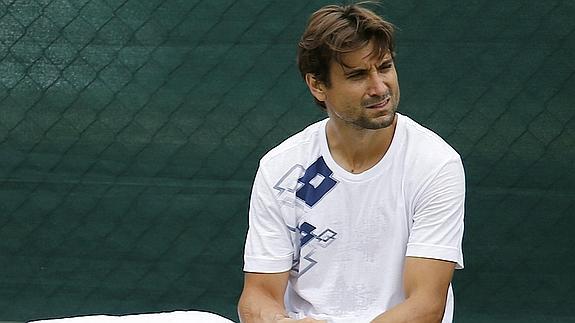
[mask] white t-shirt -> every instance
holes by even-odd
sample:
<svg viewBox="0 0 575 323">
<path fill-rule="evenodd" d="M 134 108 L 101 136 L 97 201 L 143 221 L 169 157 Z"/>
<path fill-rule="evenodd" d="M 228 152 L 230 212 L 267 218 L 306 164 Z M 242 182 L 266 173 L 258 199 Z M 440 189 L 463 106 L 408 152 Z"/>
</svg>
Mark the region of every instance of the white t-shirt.
<svg viewBox="0 0 575 323">
<path fill-rule="evenodd" d="M 403 115 L 397 114 L 398 120 L 393 140 L 386 154 L 375 166 L 360 174 L 349 173 L 334 161 L 329 151 L 325 130 L 327 119 L 318 122 L 289 138 L 262 157 L 254 183 L 250 204 L 248 234 L 246 240 L 244 259 L 244 272 L 270 273 L 291 271 L 285 298 L 286 308 L 293 318 L 311 317 L 336 322 L 367 322 L 404 300 L 402 275 L 405 256 L 432 258 L 456 262 L 456 268 L 463 268 L 462 248 L 465 184 L 464 172 L 460 156 L 437 135 Z M 453 313 L 453 294 L 450 287 L 443 323 L 451 322 Z"/>
</svg>

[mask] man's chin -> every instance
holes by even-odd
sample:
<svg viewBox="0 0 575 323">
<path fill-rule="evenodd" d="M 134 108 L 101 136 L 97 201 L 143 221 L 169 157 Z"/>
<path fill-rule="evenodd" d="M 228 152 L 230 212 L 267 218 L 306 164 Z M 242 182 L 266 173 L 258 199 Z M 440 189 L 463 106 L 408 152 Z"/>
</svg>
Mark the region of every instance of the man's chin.
<svg viewBox="0 0 575 323">
<path fill-rule="evenodd" d="M 384 115 L 381 116 L 374 119 L 370 120 L 369 125 L 366 125 L 366 128 L 374 130 L 380 129 L 387 128 L 393 125 L 395 120 L 395 111 L 384 114 Z"/>
<path fill-rule="evenodd" d="M 387 128 L 393 125 L 394 123 L 395 118 L 392 116 L 386 116 L 388 115 L 377 118 L 378 119 L 365 120 L 361 122 L 357 122 L 356 125 L 363 129 L 376 130 Z"/>
</svg>

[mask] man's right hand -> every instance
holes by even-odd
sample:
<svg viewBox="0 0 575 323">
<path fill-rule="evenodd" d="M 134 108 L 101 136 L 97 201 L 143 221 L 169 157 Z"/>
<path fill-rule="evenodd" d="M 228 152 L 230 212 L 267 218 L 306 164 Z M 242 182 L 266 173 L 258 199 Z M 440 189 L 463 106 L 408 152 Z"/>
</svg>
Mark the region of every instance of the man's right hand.
<svg viewBox="0 0 575 323">
<path fill-rule="evenodd" d="M 284 318 L 277 321 L 279 323 L 327 323 L 327 321 L 323 320 L 317 320 L 312 318 L 294 319 L 288 318 Z"/>
<path fill-rule="evenodd" d="M 289 272 L 284 272 L 280 273 L 246 273 L 245 276 L 244 288 L 238 306 L 238 311 L 240 318 L 240 322 L 249 323 L 260 323 L 264 322 L 269 323 L 329 323 L 324 320 L 318 320 L 310 318 L 296 319 L 292 319 L 287 316 L 283 302 L 289 276 Z"/>
</svg>

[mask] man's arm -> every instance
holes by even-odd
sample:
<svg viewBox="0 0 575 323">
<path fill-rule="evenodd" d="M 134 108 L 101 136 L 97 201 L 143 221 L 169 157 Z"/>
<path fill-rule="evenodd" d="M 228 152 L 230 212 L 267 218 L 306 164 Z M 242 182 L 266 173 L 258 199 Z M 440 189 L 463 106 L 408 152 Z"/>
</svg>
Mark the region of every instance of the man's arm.
<svg viewBox="0 0 575 323">
<path fill-rule="evenodd" d="M 413 323 L 438 323 L 442 321 L 445 308 L 448 290 L 453 274 L 455 263 L 439 260 L 423 258 L 407 257 L 405 262 L 404 275 L 404 289 L 406 297 L 404 302 L 383 313 L 375 318 L 371 323 L 389 323 L 387 322 L 400 323 L 406 322 Z"/>
<path fill-rule="evenodd" d="M 245 323 L 268 322 L 277 322 L 279 318 L 283 318 L 287 317 L 284 305 L 284 294 L 286 289 L 289 276 L 289 272 L 283 272 L 281 273 L 245 273 L 244 286 L 238 305 L 238 311 L 241 322 Z"/>
<path fill-rule="evenodd" d="M 245 273 L 244 286 L 238 305 L 238 311 L 241 323 L 285 323 L 296 322 L 301 323 L 326 322 L 307 318 L 298 320 L 290 319 L 286 312 L 284 304 L 284 294 L 286 289 L 289 276 L 289 272 L 281 273 Z"/>
</svg>

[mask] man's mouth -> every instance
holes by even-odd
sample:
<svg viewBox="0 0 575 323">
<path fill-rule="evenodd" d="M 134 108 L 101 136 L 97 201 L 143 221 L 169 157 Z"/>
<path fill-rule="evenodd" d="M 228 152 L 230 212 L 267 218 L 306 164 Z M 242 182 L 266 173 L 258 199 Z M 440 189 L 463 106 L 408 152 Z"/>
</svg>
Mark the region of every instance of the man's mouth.
<svg viewBox="0 0 575 323">
<path fill-rule="evenodd" d="M 389 95 L 382 100 L 376 103 L 372 104 L 366 106 L 366 108 L 371 109 L 380 109 L 385 107 L 390 102 L 391 98 L 391 96 Z"/>
</svg>

